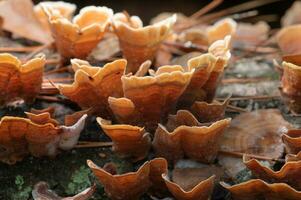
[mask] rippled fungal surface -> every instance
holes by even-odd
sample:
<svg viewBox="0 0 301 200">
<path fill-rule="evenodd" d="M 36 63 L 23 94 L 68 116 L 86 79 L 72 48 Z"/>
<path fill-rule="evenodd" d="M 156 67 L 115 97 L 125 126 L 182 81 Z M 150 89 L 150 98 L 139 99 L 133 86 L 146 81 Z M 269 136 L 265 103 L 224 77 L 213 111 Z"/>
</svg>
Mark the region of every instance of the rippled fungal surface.
<svg viewBox="0 0 301 200">
<path fill-rule="evenodd" d="M 200 162 L 209 163 L 214 161 L 217 155 L 219 148 L 219 142 L 225 130 L 230 123 L 231 119 L 226 119 L 218 121 L 214 123 L 209 126 L 203 126 L 199 124 L 192 114 L 187 111 L 181 111 L 180 109 L 175 117 L 178 118 L 174 122 L 168 121 L 166 127 L 160 124 L 159 124 L 154 137 L 153 143 L 153 147 L 155 151 L 157 156 L 166 158 L 169 162 L 173 163 L 184 157 L 184 155 L 192 159 L 196 160 Z"/>
<path fill-rule="evenodd" d="M 295 112 L 296 113 L 301 113 L 301 66 L 297 64 L 286 62 L 284 61 L 282 65 L 283 67 L 283 72 L 281 82 L 281 93 L 285 103 L 287 104 L 291 111 Z"/>
<path fill-rule="evenodd" d="M 230 191 L 233 200 L 252 200 L 256 199 L 275 200 L 299 200 L 301 197 L 301 192 L 294 189 L 288 185 L 284 183 L 276 183 L 270 184 L 263 181 L 259 179 L 252 179 L 252 180 L 235 185 L 231 186 L 225 183 L 221 183 L 223 187 Z"/>
<path fill-rule="evenodd" d="M 0 107 L 4 106 L 8 103 L 18 100 L 23 100 L 29 104 L 33 102 L 40 91 L 43 78 L 43 73 L 45 62 L 45 56 L 41 55 L 37 57 L 30 60 L 23 65 L 20 60 L 16 57 L 10 54 L 2 53 L 4 54 L 0 54 Z"/>
<path fill-rule="evenodd" d="M 136 72 L 141 64 L 147 60 L 152 60 L 154 59 L 160 45 L 165 38 L 171 33 L 173 26 L 176 21 L 176 15 L 171 16 L 171 17 L 151 25 L 144 27 L 142 22 L 140 18 L 136 16 L 127 16 L 123 13 L 116 13 L 113 18 L 113 27 L 115 32 L 119 39 L 119 41 L 123 54 L 124 58 L 126 58 L 128 62 L 127 73 L 131 72 L 134 73 Z"/>
<path fill-rule="evenodd" d="M 87 163 L 99 181 L 104 187 L 105 191 L 109 198 L 116 200 L 137 200 L 147 191 L 151 184 L 149 179 L 150 167 L 150 162 L 147 162 L 140 167 L 136 172 L 131 172 L 123 174 L 113 174 L 105 170 L 114 167 L 107 165 L 102 168 L 99 167 L 88 159 Z M 116 170 L 111 169 L 111 172 Z"/>
<path fill-rule="evenodd" d="M 34 10 L 36 17 L 40 22 L 45 30 L 51 32 L 48 20 L 48 17 L 43 10 L 43 6 L 49 7 L 54 10 L 57 10 L 60 14 L 61 15 L 68 20 L 71 20 L 73 16 L 76 9 L 76 5 L 74 4 L 61 1 L 55 2 L 47 1 L 43 1 L 45 2 L 40 2 L 40 3 L 34 6 Z"/>
<path fill-rule="evenodd" d="M 194 114 L 199 121 L 204 123 L 207 122 L 211 122 L 219 120 L 223 118 L 224 118 L 226 108 L 229 103 L 231 95 L 230 95 L 222 102 L 214 101 L 211 103 L 197 101 L 195 102 L 194 103 L 191 108 L 192 113 Z"/>
<path fill-rule="evenodd" d="M 123 157 L 130 158 L 136 161 L 143 159 L 148 155 L 149 150 L 151 146 L 151 139 L 149 135 L 144 128 L 139 127 L 130 125 L 122 124 L 111 125 L 111 121 L 100 118 L 97 118 L 97 122 L 101 127 L 106 135 L 110 137 L 113 142 L 113 151 Z"/>
<path fill-rule="evenodd" d="M 293 129 L 289 130 L 284 134 L 282 136 L 283 143 L 285 144 L 287 152 L 291 154 L 298 154 L 301 150 L 301 130 L 297 129 Z"/>
<path fill-rule="evenodd" d="M 72 21 L 69 20 L 59 12 L 51 6 L 45 5 L 41 5 L 47 15 L 48 19 L 51 29 L 53 38 L 55 39 L 55 43 L 58 51 L 62 57 L 62 59 L 76 58 L 85 59 L 90 53 L 97 45 L 102 38 L 110 22 L 113 12 L 112 10 L 106 7 L 101 7 L 89 6 L 81 9 L 79 14 L 74 17 Z"/>
<path fill-rule="evenodd" d="M 54 157 L 61 150 L 70 150 L 77 144 L 80 134 L 84 127 L 87 115 L 83 115 L 76 123 L 71 126 L 58 125 L 49 115 L 41 113 L 37 115 L 26 113 L 30 118 L 26 118 L 6 116 L 2 117 L 0 123 L 0 145 L 1 149 L 0 154 L 0 160 L 5 163 L 10 164 L 14 164 L 18 161 L 21 161 L 26 155 L 30 154 L 36 157 L 41 157 L 45 156 Z"/>
<path fill-rule="evenodd" d="M 301 161 L 291 162 L 289 162 L 285 163 L 279 171 L 274 171 L 271 169 L 261 164 L 260 162 L 245 155 L 243 160 L 248 169 L 252 171 L 252 173 L 255 177 L 270 183 L 286 183 L 296 189 L 299 190 L 301 189 L 301 181 L 299 177 L 300 177 L 301 169 Z"/>
<path fill-rule="evenodd" d="M 165 119 L 168 114 L 173 108 L 189 83 L 193 72 L 184 72 L 181 66 L 161 66 L 156 73 L 150 76 L 139 77 L 131 75 L 121 77 L 124 95 L 124 98 L 110 98 L 108 99 L 110 107 L 116 118 L 120 120 L 121 123 L 137 125 L 146 128 L 146 130 L 152 130 L 156 129 L 158 123 Z"/>
<path fill-rule="evenodd" d="M 120 59 L 107 64 L 102 67 L 96 67 L 92 66 L 87 62 L 82 60 L 74 59 L 71 61 L 72 65 L 75 72 L 74 82 L 71 84 L 62 84 L 58 86 L 61 94 L 66 96 L 72 101 L 76 102 L 82 109 L 87 109 L 91 108 L 91 111 L 97 114 L 102 117 L 108 117 L 109 113 L 108 101 L 108 97 L 123 97 L 123 92 L 122 87 L 121 78 L 124 72 L 126 65 L 126 60 Z"/>
<path fill-rule="evenodd" d="M 215 176 L 211 176 L 211 177 L 207 179 L 202 181 L 196 185 L 196 186 L 189 190 L 185 190 L 175 183 L 170 180 L 169 179 L 166 174 L 163 174 L 162 176 L 169 190 L 172 194 L 177 200 L 196 200 L 194 199 L 203 200 L 209 200 L 213 191 L 214 183 Z"/>
</svg>

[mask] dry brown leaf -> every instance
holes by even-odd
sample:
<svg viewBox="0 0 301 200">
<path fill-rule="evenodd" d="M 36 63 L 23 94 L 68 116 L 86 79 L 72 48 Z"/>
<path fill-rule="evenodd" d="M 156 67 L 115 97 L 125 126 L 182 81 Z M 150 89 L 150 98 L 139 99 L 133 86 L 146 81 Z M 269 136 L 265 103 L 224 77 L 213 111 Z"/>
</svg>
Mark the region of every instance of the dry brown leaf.
<svg viewBox="0 0 301 200">
<path fill-rule="evenodd" d="M 36 17 L 33 7 L 33 4 L 31 0 L 4 0 L 0 2 L 0 16 L 4 19 L 3 29 L 11 32 L 17 35 L 33 41 L 39 42 L 44 44 L 48 44 L 53 41 L 50 32 L 44 29 L 43 27 Z"/>
<path fill-rule="evenodd" d="M 259 110 L 251 112 L 241 114 L 233 119 L 229 128 L 225 132 L 221 141 L 221 150 L 232 152 L 237 152 L 249 154 L 253 154 L 273 158 L 280 158 L 284 151 L 284 145 L 281 139 L 282 134 L 291 128 L 291 124 L 284 120 L 279 110 L 275 109 L 269 109 L 265 110 Z M 220 164 L 225 168 L 227 173 L 232 177 L 235 178 L 239 171 L 245 168 L 243 163 L 241 159 L 231 157 L 223 155 L 220 155 L 218 159 Z"/>
</svg>

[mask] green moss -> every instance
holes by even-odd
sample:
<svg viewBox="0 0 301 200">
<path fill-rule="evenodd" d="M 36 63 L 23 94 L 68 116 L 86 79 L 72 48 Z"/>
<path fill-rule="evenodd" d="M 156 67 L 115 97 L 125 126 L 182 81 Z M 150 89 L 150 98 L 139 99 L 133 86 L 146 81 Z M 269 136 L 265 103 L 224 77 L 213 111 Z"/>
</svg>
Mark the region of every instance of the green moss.
<svg viewBox="0 0 301 200">
<path fill-rule="evenodd" d="M 23 176 L 19 175 L 17 175 L 15 179 L 15 185 L 16 187 L 14 191 L 12 191 L 12 199 L 17 200 L 25 200 L 29 199 L 31 195 L 32 187 L 26 185 L 24 180 Z"/>
<path fill-rule="evenodd" d="M 91 170 L 87 167 L 83 165 L 84 166 L 82 166 L 72 174 L 70 182 L 68 184 L 66 191 L 65 191 L 66 193 L 71 195 L 76 194 L 91 186 L 92 185 L 90 180 L 89 177 L 90 175 L 91 177 Z"/>
</svg>

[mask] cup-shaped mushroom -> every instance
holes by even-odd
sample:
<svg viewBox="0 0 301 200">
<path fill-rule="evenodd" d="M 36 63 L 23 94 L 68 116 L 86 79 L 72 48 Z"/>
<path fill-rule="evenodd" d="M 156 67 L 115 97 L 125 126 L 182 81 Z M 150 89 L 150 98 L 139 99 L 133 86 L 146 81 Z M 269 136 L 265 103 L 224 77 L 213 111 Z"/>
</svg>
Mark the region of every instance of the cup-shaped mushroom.
<svg viewBox="0 0 301 200">
<path fill-rule="evenodd" d="M 286 132 L 286 133 L 282 135 L 282 140 L 286 147 L 287 152 L 291 154 L 298 154 L 301 150 L 301 130 L 297 129 L 291 129 Z"/>
<path fill-rule="evenodd" d="M 279 171 L 274 171 L 271 169 L 261 164 L 260 162 L 245 155 L 243 159 L 244 163 L 247 167 L 252 173 L 255 177 L 263 180 L 270 183 L 286 183 L 291 186 L 300 191 L 301 187 L 301 181 L 299 177 L 300 177 L 301 173 L 301 161 L 297 161 L 289 162 L 285 163 Z"/>
<path fill-rule="evenodd" d="M 99 181 L 104 187 L 104 189 L 109 198 L 116 200 L 138 200 L 148 189 L 152 185 L 149 179 L 150 169 L 150 162 L 147 162 L 143 165 L 135 172 L 131 172 L 123 174 L 112 174 L 108 171 L 106 171 L 106 166 L 102 169 L 92 162 L 93 161 L 88 160 L 87 163 Z M 114 169 L 110 171 L 115 171 Z"/>
<path fill-rule="evenodd" d="M 296 113 L 301 113 L 301 66 L 291 63 L 287 62 L 283 62 L 283 71 L 281 83 L 281 93 L 284 100 L 290 109 L 292 111 Z"/>
<path fill-rule="evenodd" d="M 41 55 L 31 60 L 24 64 L 23 65 L 18 58 L 13 56 L 10 54 L 3 53 L 5 54 L 0 54 L 0 106 L 4 106 L 5 104 L 10 103 L 16 100 L 20 100 L 21 99 L 28 103 L 33 103 L 35 97 L 39 94 L 41 87 L 43 79 L 43 73 L 45 62 L 45 56 Z"/>
<path fill-rule="evenodd" d="M 170 33 L 176 21 L 176 15 L 171 16 L 171 17 L 164 20 L 148 26 L 143 27 L 142 22 L 139 17 L 135 16 L 130 17 L 123 13 L 116 13 L 113 18 L 113 28 L 119 39 L 120 44 L 123 54 L 124 58 L 128 60 L 127 73 L 131 72 L 134 73 L 136 72 L 141 64 L 147 60 L 152 60 L 154 59 L 159 47 L 162 42 Z"/>
<path fill-rule="evenodd" d="M 96 67 L 92 66 L 86 62 L 76 59 L 71 60 L 72 64 L 75 73 L 74 82 L 71 84 L 62 84 L 58 86 L 61 94 L 66 96 L 72 101 L 77 103 L 82 109 L 87 109 L 91 108 L 91 112 L 97 113 L 100 117 L 108 117 L 110 113 L 108 102 L 108 97 L 122 97 L 123 95 L 121 77 L 124 73 L 126 65 L 126 60 L 120 59 L 107 64 L 102 67 Z"/>
<path fill-rule="evenodd" d="M 222 182 L 221 185 L 225 188 L 230 191 L 233 200 L 253 200 L 257 199 L 274 200 L 297 200 L 301 199 L 301 192 L 296 190 L 288 185 L 284 183 L 278 183 L 270 184 L 263 181 L 259 179 L 252 179 L 252 180 L 235 185 L 231 186 L 227 184 Z"/>
<path fill-rule="evenodd" d="M 48 19 L 55 42 L 58 51 L 62 57 L 62 59 L 77 58 L 85 59 L 90 53 L 97 45 L 102 38 L 110 22 L 113 12 L 112 10 L 106 7 L 101 7 L 89 6 L 82 9 L 78 15 L 74 17 L 72 21 L 71 21 L 66 18 L 58 11 L 54 9 L 50 6 L 42 5 L 43 8 L 48 17 Z"/>
<path fill-rule="evenodd" d="M 219 149 L 220 139 L 231 120 L 230 119 L 226 119 L 218 121 L 207 127 L 200 124 L 189 124 L 189 121 L 194 121 L 193 115 L 189 118 L 187 114 L 186 117 L 178 117 L 178 119 L 173 126 L 171 122 L 167 122 L 166 128 L 160 124 L 159 124 L 154 137 L 153 143 L 153 147 L 155 151 L 157 156 L 166 158 L 169 162 L 173 163 L 179 160 L 184 157 L 184 155 L 192 159 L 205 163 L 209 163 L 214 161 L 217 155 Z M 177 115 L 183 115 L 183 111 L 178 111 Z"/>
<path fill-rule="evenodd" d="M 42 7 L 43 5 L 51 8 L 52 9 L 56 10 L 64 17 L 69 20 L 71 20 L 76 9 L 76 5 L 74 4 L 61 1 L 56 2 L 48 1 L 43 1 L 45 2 L 40 2 L 40 3 L 34 6 L 34 10 L 36 17 L 40 22 L 45 30 L 49 31 L 49 32 L 51 31 L 48 20 L 48 17 L 44 11 Z"/>
<path fill-rule="evenodd" d="M 151 141 L 149 133 L 145 132 L 144 128 L 139 127 L 125 124 L 121 124 L 111 125 L 111 121 L 102 119 L 100 117 L 96 120 L 103 130 L 105 134 L 109 136 L 113 142 L 113 151 L 122 156 L 123 157 L 133 158 L 135 162 L 136 161 L 143 159 L 146 157 L 151 146 Z"/>
</svg>

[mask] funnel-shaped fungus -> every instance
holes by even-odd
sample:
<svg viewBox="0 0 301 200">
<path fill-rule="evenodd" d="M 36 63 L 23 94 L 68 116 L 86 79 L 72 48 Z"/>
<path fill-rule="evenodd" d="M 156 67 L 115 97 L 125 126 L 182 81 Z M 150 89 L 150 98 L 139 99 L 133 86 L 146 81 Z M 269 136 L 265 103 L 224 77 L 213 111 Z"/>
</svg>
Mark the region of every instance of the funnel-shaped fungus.
<svg viewBox="0 0 301 200">
<path fill-rule="evenodd" d="M 23 118 L 17 117 L 12 117 L 6 116 L 1 119 L 0 126 L 0 159 L 1 161 L 9 164 L 13 164 L 18 161 L 22 160 L 24 156 L 28 155 L 29 153 L 36 157 L 49 156 L 53 157 L 58 153 L 59 149 L 64 150 L 68 150 L 72 148 L 76 145 L 79 138 L 80 133 L 83 129 L 87 115 L 83 115 L 74 125 L 70 126 L 64 126 L 58 125 L 53 123 L 54 120 L 48 120 L 51 118 L 46 117 L 42 114 L 36 115 L 32 114 L 28 114 L 30 119 Z"/>
<path fill-rule="evenodd" d="M 216 90 L 222 75 L 225 67 L 226 67 L 231 57 L 230 48 L 231 36 L 226 36 L 223 40 L 219 40 L 213 43 L 209 48 L 209 53 L 198 56 L 190 59 L 187 64 L 188 66 L 188 71 L 194 70 L 194 72 L 190 82 L 187 88 L 183 94 L 180 100 L 179 105 L 181 107 L 190 107 L 194 101 L 202 101 L 211 102 L 215 95 Z"/>
<path fill-rule="evenodd" d="M 144 28 L 142 22 L 139 17 L 135 16 L 130 17 L 125 14 L 121 13 L 116 13 L 113 18 L 113 24 L 114 30 L 118 37 L 123 54 L 124 58 L 128 59 L 127 73 L 131 72 L 134 73 L 136 72 L 141 64 L 147 60 L 153 60 L 159 47 L 161 43 L 170 33 L 176 21 L 176 15 L 152 25 L 146 26 Z"/>
<path fill-rule="evenodd" d="M 301 161 L 293 162 L 287 162 L 280 170 L 276 172 L 269 168 L 261 164 L 257 160 L 253 159 L 250 158 L 245 155 L 243 159 L 244 163 L 247 167 L 250 171 L 251 170 L 253 175 L 257 178 L 261 179 L 270 183 L 286 183 L 291 186 L 300 191 L 301 187 L 301 182 L 300 178 L 301 172 Z"/>
<path fill-rule="evenodd" d="M 294 189 L 288 185 L 284 183 L 278 183 L 270 184 L 263 181 L 259 179 L 254 179 L 249 181 L 241 183 L 236 185 L 230 186 L 227 184 L 222 182 L 221 185 L 225 188 L 230 191 L 233 200 L 253 200 L 257 199 L 274 200 L 297 200 L 301 199 L 301 192 L 298 191 Z"/>
<path fill-rule="evenodd" d="M 66 18 L 58 11 L 50 6 L 42 5 L 43 8 L 48 17 L 48 20 L 51 28 L 52 34 L 55 40 L 56 46 L 59 52 L 63 59 L 74 58 L 79 58 L 83 59 L 87 57 L 90 53 L 97 45 L 102 38 L 110 22 L 113 12 L 112 10 L 106 7 L 101 7 L 89 6 L 82 9 L 78 15 L 73 18 L 72 22 Z"/>
<path fill-rule="evenodd" d="M 133 124 L 144 127 L 148 130 L 154 130 L 159 122 L 163 120 L 171 110 L 189 83 L 193 72 L 184 72 L 180 66 L 164 66 L 160 69 L 152 76 L 139 77 L 135 76 L 123 76 L 122 81 L 123 89 L 125 98 L 118 99 L 114 98 L 109 98 L 110 106 L 117 119 L 121 119 L 122 123 Z"/>
<path fill-rule="evenodd" d="M 5 104 L 13 102 L 13 101 L 21 99 L 28 103 L 32 103 L 37 95 L 38 95 L 40 91 L 43 78 L 43 73 L 45 62 L 45 57 L 42 55 L 31 60 L 24 64 L 22 64 L 20 60 L 10 54 L 5 54 L 0 54 L 0 106 L 4 106 Z"/>
<path fill-rule="evenodd" d="M 156 130 L 153 142 L 153 146 L 157 156 L 164 157 L 170 162 L 175 162 L 182 158 L 185 155 L 190 158 L 194 159 L 201 162 L 209 163 L 214 161 L 217 155 L 219 148 L 219 142 L 223 133 L 225 129 L 230 123 L 230 119 L 226 119 L 218 121 L 209 126 L 201 126 L 200 124 L 196 124 L 197 120 L 196 121 L 192 114 L 187 111 L 182 110 L 177 112 L 176 119 L 171 121 L 170 119 L 165 128 L 161 123 Z M 194 121 L 194 124 L 190 123 Z"/>
<path fill-rule="evenodd" d="M 282 136 L 283 143 L 285 144 L 287 152 L 291 154 L 298 154 L 301 150 L 301 130 L 296 129 L 293 129 L 289 130 L 284 134 Z"/>
<path fill-rule="evenodd" d="M 112 174 L 106 170 L 106 165 L 102 169 L 92 162 L 93 161 L 88 160 L 87 163 L 92 170 L 94 174 L 98 179 L 100 183 L 104 186 L 104 189 L 109 198 L 116 200 L 138 200 L 140 196 L 147 192 L 148 188 L 150 187 L 151 183 L 149 179 L 150 169 L 150 162 L 147 162 L 139 168 L 136 172 L 132 172 L 119 175 L 117 174 Z M 111 170 L 114 171 L 116 170 Z"/>
<path fill-rule="evenodd" d="M 151 140 L 149 136 L 149 133 L 145 132 L 144 128 L 128 125 L 123 124 L 113 125 L 112 126 L 111 121 L 105 120 L 101 118 L 97 118 L 97 121 L 103 130 L 105 134 L 109 136 L 113 142 L 113 151 L 120 155 L 124 157 L 129 157 L 134 159 L 135 161 L 143 159 L 146 157 L 151 146 Z"/>
<path fill-rule="evenodd" d="M 226 108 L 229 103 L 230 99 L 231 96 L 229 95 L 222 103 L 217 101 L 214 101 L 211 103 L 195 101 L 191 108 L 192 112 L 197 118 L 200 122 L 204 122 L 203 123 L 216 121 L 221 119 L 224 118 Z"/>
<path fill-rule="evenodd" d="M 287 62 L 283 62 L 283 69 L 282 82 L 281 93 L 283 97 L 285 102 L 292 111 L 297 113 L 301 113 L 301 66 L 299 65 Z"/>
<path fill-rule="evenodd" d="M 76 9 L 76 5 L 74 4 L 69 3 L 61 1 L 56 2 L 48 1 L 44 1 L 46 2 L 41 2 L 38 4 L 34 6 L 34 10 L 36 17 L 40 22 L 45 30 L 51 32 L 48 20 L 48 16 L 45 13 L 42 7 L 42 6 L 46 6 L 58 11 L 62 17 L 67 18 L 65 19 L 71 20 Z"/>
<path fill-rule="evenodd" d="M 78 59 L 71 60 L 75 73 L 74 83 L 70 85 L 59 85 L 60 93 L 64 95 L 70 99 L 75 102 L 83 109 L 87 109 L 91 108 L 91 112 L 97 113 L 102 117 L 106 117 L 109 115 L 108 102 L 108 97 L 112 96 L 115 97 L 122 97 L 123 95 L 121 77 L 124 73 L 126 65 L 126 60 L 121 59 L 107 64 L 102 67 L 103 68 L 90 66 L 87 62 Z"/>
<path fill-rule="evenodd" d="M 211 176 L 211 177 L 207 179 L 202 181 L 188 191 L 183 189 L 180 185 L 169 180 L 166 174 L 163 174 L 162 176 L 168 188 L 168 189 L 177 200 L 209 200 L 213 191 L 214 186 L 214 182 L 215 176 Z"/>
</svg>

